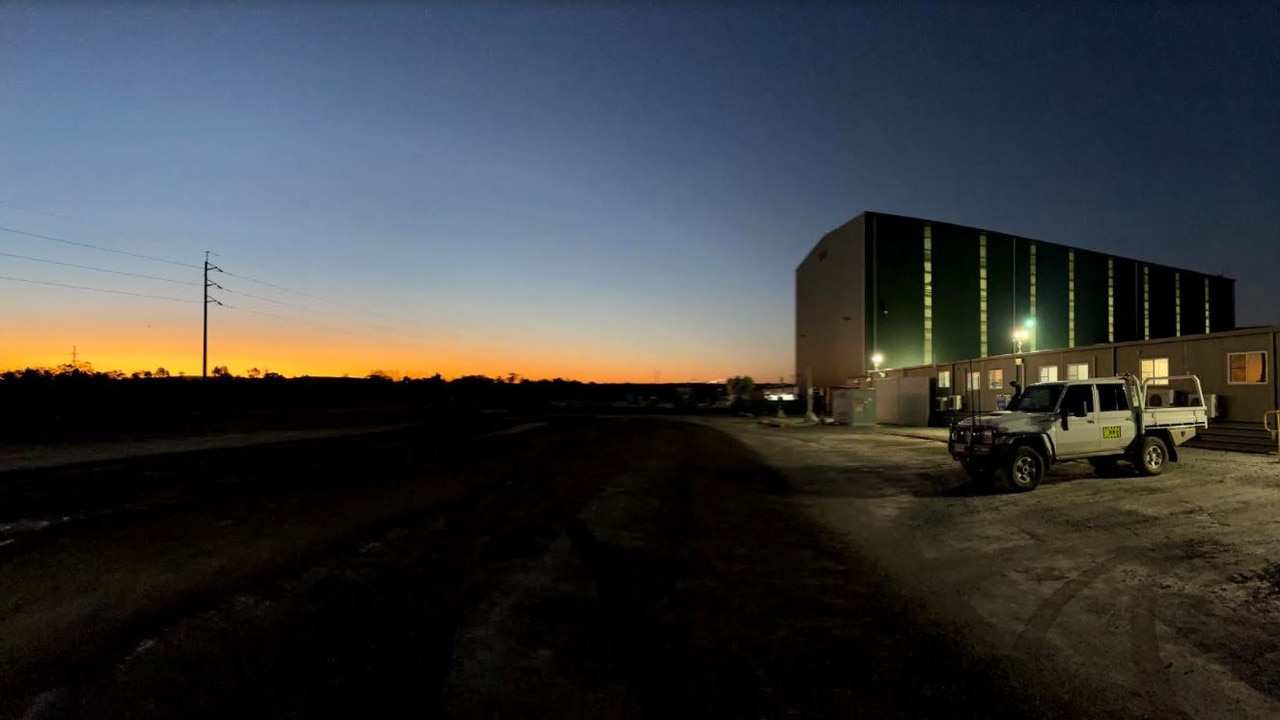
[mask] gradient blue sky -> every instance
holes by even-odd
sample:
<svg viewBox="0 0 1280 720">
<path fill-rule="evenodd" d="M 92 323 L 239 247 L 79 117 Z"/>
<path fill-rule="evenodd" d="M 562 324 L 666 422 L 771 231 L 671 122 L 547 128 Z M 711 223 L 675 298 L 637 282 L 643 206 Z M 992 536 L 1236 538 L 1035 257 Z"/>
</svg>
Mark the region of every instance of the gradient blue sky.
<svg viewBox="0 0 1280 720">
<path fill-rule="evenodd" d="M 0 226 L 196 263 L 209 248 L 220 266 L 322 299 L 223 277 L 224 286 L 279 301 L 219 294 L 238 309 L 213 308 L 210 364 L 271 367 L 292 373 L 442 372 L 671 381 L 746 373 L 772 380 L 793 373 L 793 270 L 818 237 L 865 208 L 984 227 L 1237 277 L 1240 324 L 1280 323 L 1274 280 L 1280 268 L 1280 4 L 1000 4 L 729 5 L 539 3 L 304 7 L 293 3 L 99 8 L 66 4 L 0 6 Z M 73 343 L 100 368 L 199 367 L 199 306 L 0 281 L 0 365 L 66 362 Z M 0 275 L 198 299 L 199 288 L 0 257 Z M 0 251 L 192 281 L 196 271 L 0 232 Z"/>
</svg>

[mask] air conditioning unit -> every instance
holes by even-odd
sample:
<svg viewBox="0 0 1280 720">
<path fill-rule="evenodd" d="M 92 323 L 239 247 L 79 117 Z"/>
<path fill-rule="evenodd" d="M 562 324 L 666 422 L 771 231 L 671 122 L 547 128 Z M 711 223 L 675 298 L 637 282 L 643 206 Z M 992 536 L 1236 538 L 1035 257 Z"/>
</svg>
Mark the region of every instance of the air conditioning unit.
<svg viewBox="0 0 1280 720">
<path fill-rule="evenodd" d="M 935 398 L 935 409 L 938 411 L 945 411 L 949 409 L 950 401 L 949 397 L 945 396 L 940 396 Z"/>
<path fill-rule="evenodd" d="M 1175 391 L 1171 388 L 1156 388 L 1148 387 L 1146 391 L 1147 396 L 1144 403 L 1148 407 L 1170 407 L 1174 405 L 1175 395 Z"/>
<path fill-rule="evenodd" d="M 1206 394 L 1204 398 L 1205 402 L 1204 403 L 1207 410 L 1207 414 L 1208 418 L 1213 419 L 1217 418 L 1219 414 L 1218 401 L 1218 394 Z"/>
<path fill-rule="evenodd" d="M 949 410 L 961 410 L 963 407 L 963 396 L 959 395 L 951 395 L 949 398 Z"/>
</svg>

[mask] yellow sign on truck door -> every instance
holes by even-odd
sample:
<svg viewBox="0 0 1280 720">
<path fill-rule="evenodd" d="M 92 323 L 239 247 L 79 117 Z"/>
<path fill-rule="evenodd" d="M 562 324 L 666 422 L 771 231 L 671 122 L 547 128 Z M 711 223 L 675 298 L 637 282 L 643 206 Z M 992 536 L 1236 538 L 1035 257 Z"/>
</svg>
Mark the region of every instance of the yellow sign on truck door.
<svg viewBox="0 0 1280 720">
<path fill-rule="evenodd" d="M 1103 439 L 1117 439 L 1121 438 L 1121 426 L 1103 426 Z"/>
</svg>

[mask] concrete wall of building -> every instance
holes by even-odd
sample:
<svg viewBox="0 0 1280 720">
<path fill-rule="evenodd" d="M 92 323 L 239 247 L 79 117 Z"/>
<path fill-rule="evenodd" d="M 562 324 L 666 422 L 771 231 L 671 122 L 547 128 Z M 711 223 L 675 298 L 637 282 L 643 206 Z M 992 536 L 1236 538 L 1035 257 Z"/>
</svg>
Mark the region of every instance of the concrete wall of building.
<svg viewBox="0 0 1280 720">
<path fill-rule="evenodd" d="M 879 352 L 884 358 L 884 366 L 901 367 L 923 364 L 932 361 L 924 357 L 924 260 L 923 243 L 925 223 L 914 219 L 868 212 L 866 263 L 868 270 L 867 287 L 867 334 L 868 352 Z"/>
<path fill-rule="evenodd" d="M 1167 358 L 1170 375 L 1194 374 L 1200 378 L 1203 391 L 1219 397 L 1219 421 L 1260 422 L 1264 412 L 1280 408 L 1280 385 L 1275 381 L 1280 368 L 1276 352 L 1280 345 L 1280 331 L 1276 328 L 1256 328 L 1215 334 L 1029 353 L 1017 357 L 1008 355 L 895 369 L 887 373 L 890 377 L 930 378 L 933 397 L 962 395 L 964 408 L 981 411 L 997 409 L 997 395 L 1011 395 L 1017 360 L 1022 360 L 1026 384 L 1039 381 L 1041 367 L 1056 367 L 1058 380 L 1067 380 L 1072 364 L 1088 365 L 1088 377 L 1108 377 L 1126 373 L 1141 375 L 1143 359 Z M 1233 353 L 1265 353 L 1266 382 L 1244 384 L 1231 382 L 1229 358 Z M 969 389 L 968 375 L 971 371 L 979 374 L 979 387 Z M 938 382 L 940 372 L 950 372 L 950 388 Z M 1000 387 L 993 387 L 991 370 L 1002 372 Z"/>
<path fill-rule="evenodd" d="M 805 383 L 807 373 L 811 371 L 814 387 L 844 386 L 849 378 L 865 374 L 868 355 L 864 337 L 865 259 L 866 250 L 864 216 L 858 217 L 825 235 L 796 269 L 796 371 L 799 383 Z"/>
<path fill-rule="evenodd" d="M 1110 342 L 1108 315 L 1108 268 L 1107 257 L 1099 253 L 1077 250 L 1074 254 L 1075 276 L 1075 320 L 1074 347 L 1081 347 Z"/>
<path fill-rule="evenodd" d="M 973 318 L 979 317 L 980 303 L 980 285 L 978 273 L 973 271 L 979 265 L 979 246 L 972 233 L 965 228 L 942 224 L 931 228 L 932 242 L 932 275 L 933 281 L 932 304 L 932 357 L 922 358 L 923 363 L 959 358 L 980 356 L 979 335 L 973 326 Z"/>
<path fill-rule="evenodd" d="M 1139 374 L 1142 359 L 1167 358 L 1170 375 L 1195 374 L 1200 378 L 1204 393 L 1218 395 L 1220 419 L 1244 422 L 1259 422 L 1264 411 L 1276 409 L 1279 402 L 1275 380 L 1276 363 L 1275 352 L 1277 333 L 1269 328 L 1119 346 L 1115 350 L 1118 371 Z M 1266 382 L 1254 384 L 1231 383 L 1229 357 L 1231 353 L 1261 352 L 1266 354 Z"/>
</svg>

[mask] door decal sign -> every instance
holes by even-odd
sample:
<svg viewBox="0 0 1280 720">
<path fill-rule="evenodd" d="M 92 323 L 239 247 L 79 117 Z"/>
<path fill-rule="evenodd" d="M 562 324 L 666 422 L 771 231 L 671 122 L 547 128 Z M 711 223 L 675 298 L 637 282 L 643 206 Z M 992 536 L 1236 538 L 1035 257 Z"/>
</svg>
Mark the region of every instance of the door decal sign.
<svg viewBox="0 0 1280 720">
<path fill-rule="evenodd" d="M 1121 426 L 1103 426 L 1103 439 L 1116 439 L 1121 438 Z"/>
</svg>

